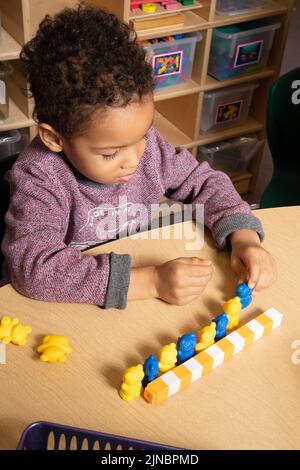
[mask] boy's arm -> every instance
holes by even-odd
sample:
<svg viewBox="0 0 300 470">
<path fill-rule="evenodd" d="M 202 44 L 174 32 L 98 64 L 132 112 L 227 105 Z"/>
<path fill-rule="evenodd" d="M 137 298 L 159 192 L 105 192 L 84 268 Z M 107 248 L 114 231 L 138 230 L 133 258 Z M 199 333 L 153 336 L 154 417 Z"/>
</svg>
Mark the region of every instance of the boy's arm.
<svg viewBox="0 0 300 470">
<path fill-rule="evenodd" d="M 77 249 L 68 247 L 64 242 L 69 220 L 68 202 L 63 193 L 39 167 L 30 166 L 30 173 L 20 165 L 16 164 L 10 174 L 11 190 L 12 194 L 9 209 L 6 215 L 6 231 L 2 246 L 2 250 L 5 256 L 5 268 L 7 276 L 17 291 L 24 295 L 38 300 L 73 303 L 85 303 L 94 304 L 105 307 L 125 308 L 130 277 L 131 257 L 127 255 L 120 255 L 111 253 L 94 256 L 83 254 Z"/>
<path fill-rule="evenodd" d="M 232 233 L 242 229 L 252 230 L 258 234 L 260 241 L 264 240 L 264 233 L 262 225 L 259 219 L 252 215 L 249 205 L 242 199 L 234 187 L 229 177 L 223 172 L 213 170 L 207 162 L 200 164 L 189 151 L 183 148 L 176 148 L 164 140 L 157 130 L 152 129 L 150 147 L 152 144 L 153 162 L 154 168 L 163 193 L 170 199 L 192 205 L 194 218 L 196 214 L 196 204 L 204 204 L 204 218 L 205 224 L 211 231 L 216 244 L 220 248 L 229 247 L 229 237 Z"/>
</svg>

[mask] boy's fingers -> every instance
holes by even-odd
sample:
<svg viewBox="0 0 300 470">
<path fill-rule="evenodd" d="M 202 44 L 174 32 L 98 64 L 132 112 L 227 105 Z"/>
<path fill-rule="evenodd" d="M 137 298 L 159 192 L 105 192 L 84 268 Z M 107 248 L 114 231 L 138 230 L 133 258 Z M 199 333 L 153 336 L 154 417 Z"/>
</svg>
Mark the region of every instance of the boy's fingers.
<svg viewBox="0 0 300 470">
<path fill-rule="evenodd" d="M 197 287 L 190 287 L 187 289 L 185 289 L 184 294 L 185 292 L 186 296 L 191 296 L 196 295 L 194 296 L 200 295 L 203 290 L 203 286 L 199 286 Z"/>
<path fill-rule="evenodd" d="M 187 286 L 190 287 L 200 287 L 206 284 L 210 281 L 211 277 L 211 274 L 207 275 L 205 275 L 194 277 L 189 277 L 187 280 Z"/>
<path fill-rule="evenodd" d="M 257 285 L 259 281 L 260 271 L 260 267 L 259 263 L 255 262 L 253 262 L 248 269 L 249 270 L 248 283 L 248 287 L 252 289 L 254 289 Z"/>
<path fill-rule="evenodd" d="M 209 266 L 213 263 L 210 260 L 198 258 L 199 257 L 181 257 L 183 258 L 178 258 L 178 261 L 183 262 L 181 263 L 199 266 L 200 265 Z"/>
<path fill-rule="evenodd" d="M 188 296 L 181 300 L 181 301 L 180 305 L 184 305 L 188 304 L 192 302 L 198 298 L 200 294 L 199 293 L 196 295 Z"/>
<path fill-rule="evenodd" d="M 203 277 L 211 275 L 215 269 L 214 266 L 210 265 L 208 266 L 202 265 L 204 266 L 189 266 L 191 267 L 187 268 L 187 272 L 188 276 L 192 278 Z"/>
<path fill-rule="evenodd" d="M 238 279 L 237 283 L 239 284 L 245 282 L 246 280 L 246 269 L 244 265 L 240 259 L 238 258 L 234 258 L 231 263 L 232 267 L 236 274 L 238 278 Z"/>
</svg>

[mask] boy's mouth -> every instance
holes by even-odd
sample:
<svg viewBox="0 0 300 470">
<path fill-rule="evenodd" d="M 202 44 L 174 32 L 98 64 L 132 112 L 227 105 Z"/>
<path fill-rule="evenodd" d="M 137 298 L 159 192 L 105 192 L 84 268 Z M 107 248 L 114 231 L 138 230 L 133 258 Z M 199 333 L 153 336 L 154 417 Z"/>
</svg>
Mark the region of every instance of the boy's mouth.
<svg viewBox="0 0 300 470">
<path fill-rule="evenodd" d="M 126 182 L 130 180 L 133 176 L 136 173 L 134 172 L 129 174 L 128 174 L 124 176 L 117 178 L 120 180 L 118 181 L 122 181 Z"/>
</svg>

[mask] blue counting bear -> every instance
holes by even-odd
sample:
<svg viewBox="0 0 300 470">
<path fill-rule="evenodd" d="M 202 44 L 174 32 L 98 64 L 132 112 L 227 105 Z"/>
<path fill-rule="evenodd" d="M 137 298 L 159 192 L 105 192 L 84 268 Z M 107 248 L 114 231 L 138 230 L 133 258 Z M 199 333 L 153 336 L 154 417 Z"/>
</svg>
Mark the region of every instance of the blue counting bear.
<svg viewBox="0 0 300 470">
<path fill-rule="evenodd" d="M 216 341 L 226 336 L 226 331 L 229 321 L 227 314 L 223 312 L 223 313 L 218 316 L 214 319 L 212 321 L 216 323 L 216 332 L 215 341 Z"/>
<path fill-rule="evenodd" d="M 177 364 L 180 364 L 185 361 L 194 356 L 194 351 L 197 341 L 196 334 L 193 332 L 183 335 L 182 337 L 178 338 L 177 345 Z"/>
<path fill-rule="evenodd" d="M 243 283 L 239 285 L 238 285 L 236 293 L 237 295 L 240 299 L 242 307 L 243 310 L 245 308 L 251 303 L 252 299 L 251 295 L 252 293 L 252 289 L 248 287 L 247 283 Z"/>
<path fill-rule="evenodd" d="M 144 388 L 145 388 L 148 383 L 152 381 L 158 376 L 159 366 L 157 358 L 152 354 L 146 359 L 146 360 L 143 367 L 145 375 L 145 376 L 142 383 Z"/>
</svg>

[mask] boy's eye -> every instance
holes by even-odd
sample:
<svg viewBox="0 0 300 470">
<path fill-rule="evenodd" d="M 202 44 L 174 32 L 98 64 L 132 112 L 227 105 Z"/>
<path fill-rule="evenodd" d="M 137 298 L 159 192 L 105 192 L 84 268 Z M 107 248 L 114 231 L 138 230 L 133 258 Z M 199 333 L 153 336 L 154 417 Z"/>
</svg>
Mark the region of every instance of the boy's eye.
<svg viewBox="0 0 300 470">
<path fill-rule="evenodd" d="M 114 152 L 116 153 L 110 154 L 106 154 L 108 155 L 102 154 L 103 158 L 108 160 L 116 158 L 116 157 L 118 153 L 118 151 Z"/>
</svg>

